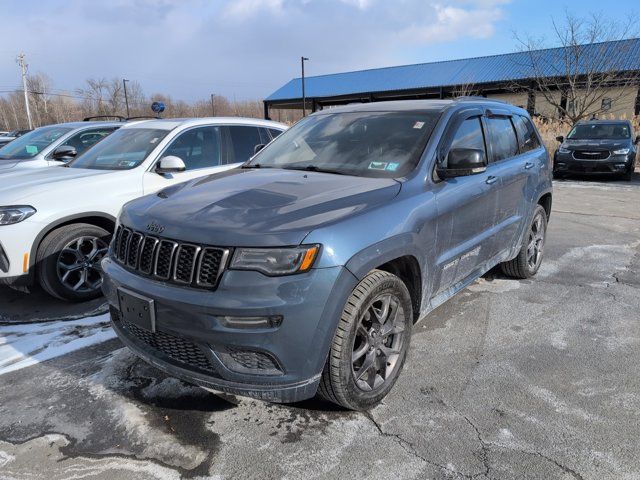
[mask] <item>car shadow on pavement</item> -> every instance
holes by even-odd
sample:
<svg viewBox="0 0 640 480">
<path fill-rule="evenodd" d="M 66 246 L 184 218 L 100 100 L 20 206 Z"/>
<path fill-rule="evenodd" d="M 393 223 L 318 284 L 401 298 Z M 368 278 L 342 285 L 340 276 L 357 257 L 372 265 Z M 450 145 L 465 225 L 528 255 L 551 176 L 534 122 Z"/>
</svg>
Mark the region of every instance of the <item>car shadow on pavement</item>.
<svg viewBox="0 0 640 480">
<path fill-rule="evenodd" d="M 104 297 L 80 303 L 72 303 L 53 298 L 41 289 L 37 287 L 32 287 L 29 292 L 15 290 L 5 286 L 0 286 L 0 323 L 28 323 L 58 320 L 69 320 L 98 315 L 107 311 L 107 307 Z"/>
</svg>

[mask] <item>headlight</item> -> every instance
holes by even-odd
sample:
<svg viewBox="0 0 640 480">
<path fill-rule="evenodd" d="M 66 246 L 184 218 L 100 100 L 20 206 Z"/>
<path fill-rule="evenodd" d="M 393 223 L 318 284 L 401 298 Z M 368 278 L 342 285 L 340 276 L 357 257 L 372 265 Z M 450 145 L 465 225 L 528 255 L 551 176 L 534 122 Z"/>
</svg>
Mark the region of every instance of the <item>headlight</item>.
<svg viewBox="0 0 640 480">
<path fill-rule="evenodd" d="M 7 206 L 5 207 L 0 207 L 0 225 L 8 225 L 18 223 L 22 221 L 36 213 L 35 207 L 27 206 Z"/>
<path fill-rule="evenodd" d="M 266 275 L 273 276 L 286 275 L 304 272 L 310 269 L 313 264 L 319 250 L 319 245 L 312 245 L 308 246 L 279 248 L 238 248 L 235 252 L 229 269 L 250 270 L 258 271 Z"/>
<path fill-rule="evenodd" d="M 614 150 L 613 153 L 615 155 L 627 155 L 630 151 L 630 149 L 628 148 L 622 148 L 624 149 Z"/>
<path fill-rule="evenodd" d="M 571 153 L 571 150 L 567 149 L 563 147 L 559 147 L 558 149 L 558 153 L 565 154 Z"/>
</svg>

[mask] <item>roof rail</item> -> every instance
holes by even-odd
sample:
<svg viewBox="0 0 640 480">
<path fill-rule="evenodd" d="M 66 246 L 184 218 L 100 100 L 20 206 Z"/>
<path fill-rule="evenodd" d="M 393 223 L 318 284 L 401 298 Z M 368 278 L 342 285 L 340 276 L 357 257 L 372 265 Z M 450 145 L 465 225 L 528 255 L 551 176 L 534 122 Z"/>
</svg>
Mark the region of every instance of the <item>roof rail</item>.
<svg viewBox="0 0 640 480">
<path fill-rule="evenodd" d="M 487 101 L 500 103 L 504 104 L 508 104 L 508 102 L 499 99 L 489 98 L 481 96 L 475 96 L 472 95 L 468 96 L 461 96 L 453 98 L 454 101 L 475 100 Z"/>
<path fill-rule="evenodd" d="M 98 119 L 108 119 L 106 118 L 112 119 L 116 119 L 119 121 L 126 121 L 125 117 L 117 115 L 98 115 L 96 116 L 92 116 L 86 117 L 82 120 L 85 121 L 90 121 Z"/>
<path fill-rule="evenodd" d="M 141 116 L 136 116 L 128 117 L 123 119 L 124 121 L 128 121 L 142 119 L 161 119 L 161 117 L 157 116 L 143 115 Z"/>
</svg>

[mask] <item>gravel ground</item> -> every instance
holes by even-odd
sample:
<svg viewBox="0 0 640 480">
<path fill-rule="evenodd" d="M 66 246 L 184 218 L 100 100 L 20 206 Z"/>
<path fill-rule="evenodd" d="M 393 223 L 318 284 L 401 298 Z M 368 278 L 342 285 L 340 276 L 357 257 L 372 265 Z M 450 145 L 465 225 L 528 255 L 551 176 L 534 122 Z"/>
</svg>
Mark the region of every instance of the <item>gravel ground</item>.
<svg viewBox="0 0 640 480">
<path fill-rule="evenodd" d="M 216 395 L 168 377 L 140 361 L 109 335 L 104 315 L 80 322 L 80 317 L 101 312 L 99 303 L 74 308 L 48 301 L 43 295 L 29 296 L 1 290 L 0 299 L 0 348 L 10 340 L 18 356 L 9 366 L 30 358 L 40 359 L 0 370 L 0 478 L 99 478 L 104 479 L 191 478 L 306 479 L 325 478 L 630 479 L 640 479 L 640 379 L 640 178 L 633 182 L 557 181 L 544 265 L 534 280 L 513 281 L 492 272 L 417 323 L 408 363 L 394 390 L 379 407 L 368 414 L 343 411 L 315 400 L 285 407 L 231 396 Z M 71 322 L 42 322 L 47 319 L 72 318 Z M 38 321 L 27 327 L 14 322 Z"/>
</svg>

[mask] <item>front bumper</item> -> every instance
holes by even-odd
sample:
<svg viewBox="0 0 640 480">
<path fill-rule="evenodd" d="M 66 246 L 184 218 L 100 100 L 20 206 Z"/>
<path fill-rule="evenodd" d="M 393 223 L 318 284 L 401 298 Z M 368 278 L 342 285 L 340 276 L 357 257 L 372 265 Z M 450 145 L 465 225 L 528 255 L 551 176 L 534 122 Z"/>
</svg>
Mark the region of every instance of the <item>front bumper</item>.
<svg viewBox="0 0 640 480">
<path fill-rule="evenodd" d="M 31 258 L 32 250 L 35 241 L 44 226 L 29 219 L 13 225 L 4 225 L 0 226 L 0 284 L 17 285 L 25 285 L 30 283 L 32 276 L 30 267 L 33 263 L 34 258 Z"/>
<path fill-rule="evenodd" d="M 274 402 L 294 402 L 309 398 L 315 394 L 335 330 L 346 300 L 358 280 L 344 267 L 314 269 L 304 274 L 281 277 L 267 277 L 257 272 L 226 270 L 216 291 L 176 286 L 136 275 L 108 258 L 103 261 L 104 278 L 103 289 L 110 305 L 114 329 L 124 343 L 143 359 L 171 375 L 208 388 Z M 118 291 L 121 287 L 153 300 L 155 305 L 155 333 L 123 321 L 119 313 Z M 221 319 L 226 316 L 246 317 L 267 316 L 282 316 L 282 322 L 278 327 L 248 328 L 229 328 Z"/>
<path fill-rule="evenodd" d="M 562 154 L 556 153 L 554 161 L 554 173 L 600 174 L 624 174 L 634 168 L 634 156 L 614 155 L 605 160 L 583 160 L 575 159 L 571 153 L 567 154 Z"/>
</svg>

